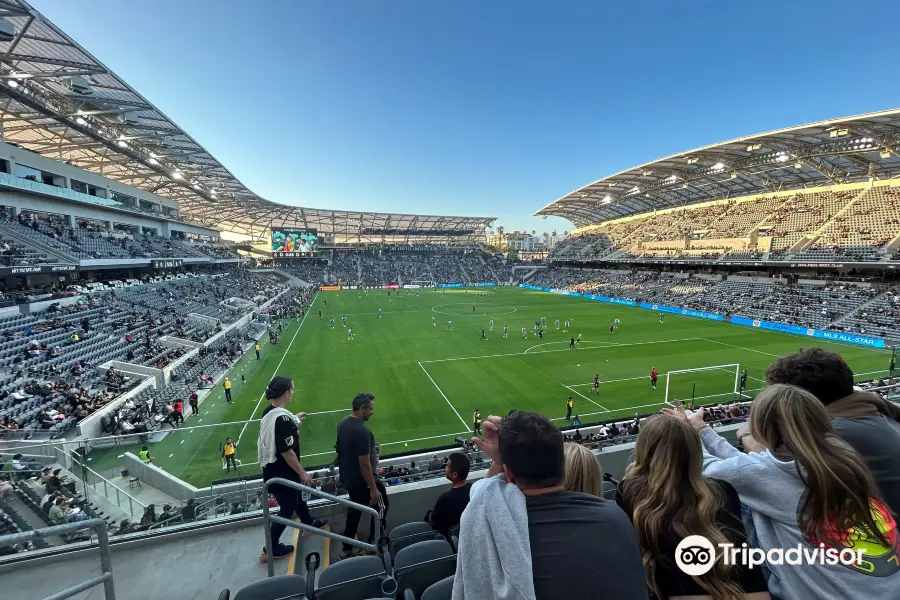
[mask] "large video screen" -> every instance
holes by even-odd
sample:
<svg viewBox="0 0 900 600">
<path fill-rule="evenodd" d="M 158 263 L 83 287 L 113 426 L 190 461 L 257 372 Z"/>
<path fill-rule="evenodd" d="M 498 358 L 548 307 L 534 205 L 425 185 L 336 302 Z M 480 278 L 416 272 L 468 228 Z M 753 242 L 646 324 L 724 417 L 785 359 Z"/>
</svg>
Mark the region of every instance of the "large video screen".
<svg viewBox="0 0 900 600">
<path fill-rule="evenodd" d="M 303 255 L 317 252 L 319 241 L 316 230 L 297 230 L 273 229 L 271 235 L 272 251 L 274 256 L 279 257 L 294 255 Z"/>
</svg>

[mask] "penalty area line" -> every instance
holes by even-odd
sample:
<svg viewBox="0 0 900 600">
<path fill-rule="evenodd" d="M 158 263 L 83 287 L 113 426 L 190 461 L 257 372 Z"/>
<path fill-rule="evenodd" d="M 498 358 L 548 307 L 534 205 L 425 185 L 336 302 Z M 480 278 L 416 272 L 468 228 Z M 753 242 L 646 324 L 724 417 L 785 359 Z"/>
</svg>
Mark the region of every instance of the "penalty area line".
<svg viewBox="0 0 900 600">
<path fill-rule="evenodd" d="M 564 386 L 572 392 L 580 396 L 584 399 L 590 402 L 605 411 L 610 412 L 607 408 L 581 393 L 569 386 Z"/>
<path fill-rule="evenodd" d="M 465 427 L 469 424 L 463 418 L 444 393 L 432 377 L 422 363 L 423 362 L 418 362 L 418 364 L 423 371 L 431 382 Z"/>
</svg>

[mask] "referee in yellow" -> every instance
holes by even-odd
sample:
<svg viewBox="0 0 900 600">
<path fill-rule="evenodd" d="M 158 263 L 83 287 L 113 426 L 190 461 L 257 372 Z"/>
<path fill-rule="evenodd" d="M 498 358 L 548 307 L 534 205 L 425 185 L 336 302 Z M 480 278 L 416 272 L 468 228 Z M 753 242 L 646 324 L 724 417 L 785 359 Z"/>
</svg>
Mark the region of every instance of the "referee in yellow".
<svg viewBox="0 0 900 600">
<path fill-rule="evenodd" d="M 476 408 L 473 415 L 473 436 L 481 435 L 482 431 L 482 417 L 480 413 L 479 409 Z"/>
<path fill-rule="evenodd" d="M 232 403 L 231 389 L 232 385 L 229 378 L 226 376 L 223 383 L 223 386 L 225 393 L 226 402 Z"/>
<path fill-rule="evenodd" d="M 260 355 L 261 347 L 259 343 L 257 343 L 255 344 L 255 348 L 256 356 L 257 360 L 260 360 Z"/>
</svg>

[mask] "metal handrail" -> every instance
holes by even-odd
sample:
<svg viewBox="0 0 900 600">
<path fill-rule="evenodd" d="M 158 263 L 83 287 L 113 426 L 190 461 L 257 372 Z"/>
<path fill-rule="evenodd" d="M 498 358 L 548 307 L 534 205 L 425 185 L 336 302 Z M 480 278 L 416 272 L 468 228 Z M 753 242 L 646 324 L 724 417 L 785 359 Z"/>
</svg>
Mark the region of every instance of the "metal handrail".
<svg viewBox="0 0 900 600">
<path fill-rule="evenodd" d="M 370 544 L 338 534 L 278 516 L 271 514 L 268 502 L 263 502 L 262 506 L 265 535 L 268 577 L 274 577 L 273 544 L 270 522 L 275 522 L 286 526 L 300 529 L 305 532 L 323 536 L 342 543 L 358 547 L 364 550 L 377 553 L 379 547 L 374 544 Z M 264 493 L 264 498 L 268 498 L 269 488 L 273 485 L 279 485 L 332 501 L 337 504 L 371 515 L 376 521 L 380 530 L 377 539 L 384 537 L 383 525 L 380 514 L 372 507 L 359 504 L 283 478 L 274 478 L 265 482 L 263 487 Z"/>
<path fill-rule="evenodd" d="M 46 598 L 45 600 L 64 600 L 103 583 L 106 600 L 115 600 L 115 595 L 111 557 L 107 527 L 107 523 L 101 519 L 90 519 L 87 520 L 7 535 L 0 536 L 0 547 L 12 545 L 54 535 L 64 535 L 90 528 L 96 531 L 98 540 L 102 573 L 98 576 L 69 587 Z"/>
<path fill-rule="evenodd" d="M 90 473 L 99 481 L 103 481 L 104 490 L 103 497 L 112 502 L 107 488 L 110 486 L 116 490 L 116 498 L 115 505 L 123 509 L 119 502 L 119 495 L 122 494 L 129 500 L 129 515 L 135 519 L 134 506 L 135 503 L 143 509 L 148 508 L 145 504 L 88 466 L 82 461 L 75 457 L 75 453 L 69 453 L 68 458 L 86 473 Z M 53 450 L 62 455 L 63 459 L 67 456 L 61 449 L 53 447 Z M 97 484 L 90 484 L 89 484 L 85 477 L 82 481 L 83 488 Z M 101 493 L 95 488 L 93 488 L 96 493 Z"/>
</svg>

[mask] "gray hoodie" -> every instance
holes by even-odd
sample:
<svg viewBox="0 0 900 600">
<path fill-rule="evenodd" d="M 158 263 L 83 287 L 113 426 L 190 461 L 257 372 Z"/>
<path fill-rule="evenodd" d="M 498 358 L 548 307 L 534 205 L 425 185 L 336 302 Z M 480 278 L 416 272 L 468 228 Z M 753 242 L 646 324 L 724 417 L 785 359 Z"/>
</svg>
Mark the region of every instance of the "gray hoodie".
<svg viewBox="0 0 900 600">
<path fill-rule="evenodd" d="M 517 486 L 506 482 L 502 474 L 491 478 L 483 479 L 474 483 L 471 489 L 469 503 L 462 515 L 456 571 L 452 600 L 535 600 L 526 500 L 525 496 Z"/>
<path fill-rule="evenodd" d="M 798 508 L 806 486 L 801 480 L 794 461 L 785 462 L 777 459 L 767 450 L 763 452 L 742 453 L 709 427 L 700 433 L 704 448 L 704 475 L 730 483 L 737 491 L 741 501 L 751 512 L 752 523 L 761 549 L 767 551 L 774 548 L 787 549 L 800 546 L 811 551 L 817 547 L 806 540 L 798 524 Z M 894 547 L 889 549 L 876 545 L 868 547 L 864 555 L 865 561 L 860 568 L 841 565 L 816 564 L 812 565 L 767 565 L 771 572 L 768 583 L 772 597 L 788 600 L 836 599 L 895 600 L 900 597 L 900 569 L 896 557 L 900 549 L 896 525 L 891 515 L 886 515 L 892 529 L 887 534 L 894 542 Z"/>
</svg>

